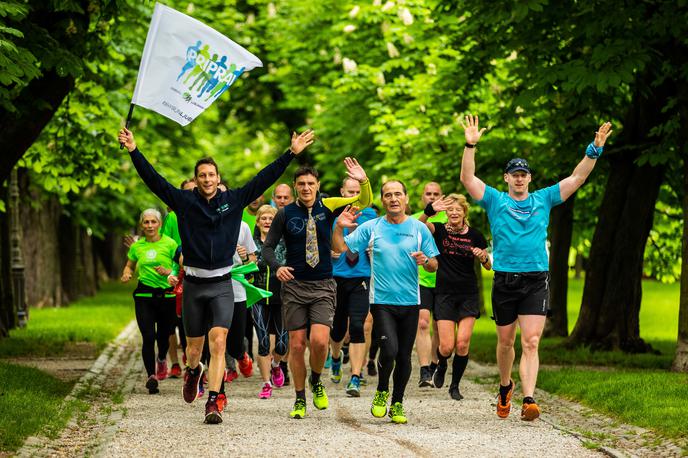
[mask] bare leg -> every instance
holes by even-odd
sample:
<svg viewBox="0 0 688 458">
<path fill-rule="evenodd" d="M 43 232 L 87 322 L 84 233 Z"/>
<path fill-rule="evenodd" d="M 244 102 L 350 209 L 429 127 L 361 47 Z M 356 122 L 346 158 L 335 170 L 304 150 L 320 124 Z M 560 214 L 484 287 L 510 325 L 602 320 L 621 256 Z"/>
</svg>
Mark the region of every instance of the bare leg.
<svg viewBox="0 0 688 458">
<path fill-rule="evenodd" d="M 420 366 L 426 366 L 430 365 L 431 359 L 431 339 L 429 330 L 430 322 L 430 311 L 425 309 L 420 309 L 416 340 L 416 347 Z"/>
<path fill-rule="evenodd" d="M 497 337 L 498 339 L 496 353 L 497 360 L 500 376 L 500 382 L 503 387 L 509 385 L 511 378 L 511 372 L 515 356 L 514 349 L 514 345 L 517 323 L 515 322 L 511 324 L 503 326 L 497 326 Z"/>
<path fill-rule="evenodd" d="M 329 326 L 318 324 L 312 324 L 310 334 L 310 354 L 309 361 L 311 370 L 321 374 L 322 372 L 327 355 L 330 330 Z"/>
<path fill-rule="evenodd" d="M 545 325 L 546 317 L 538 315 L 519 315 L 518 320 L 521 331 L 522 354 L 519 367 L 519 372 L 521 380 L 521 385 L 524 397 L 532 397 L 535 389 L 539 367 L 539 361 L 538 348 L 540 339 Z"/>
<path fill-rule="evenodd" d="M 200 337 L 187 337 L 187 349 L 186 347 L 187 363 L 188 367 L 195 369 L 199 364 L 202 353 L 205 340 L 205 335 Z"/>
<path fill-rule="evenodd" d="M 300 391 L 305 389 L 306 370 L 305 363 L 306 335 L 306 328 L 294 331 L 289 331 L 289 361 L 290 367 L 293 377 L 293 383 L 296 391 Z"/>
<path fill-rule="evenodd" d="M 214 327 L 208 332 L 210 353 L 211 354 L 208 371 L 208 390 L 219 392 L 222 381 L 224 375 L 226 342 L 228 332 L 228 328 L 218 327 Z"/>
</svg>

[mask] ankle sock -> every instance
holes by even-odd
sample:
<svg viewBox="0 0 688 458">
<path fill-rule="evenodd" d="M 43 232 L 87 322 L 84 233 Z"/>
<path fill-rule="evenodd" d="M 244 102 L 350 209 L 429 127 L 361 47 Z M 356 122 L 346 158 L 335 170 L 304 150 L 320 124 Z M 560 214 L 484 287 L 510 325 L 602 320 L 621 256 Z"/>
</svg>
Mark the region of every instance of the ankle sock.
<svg viewBox="0 0 688 458">
<path fill-rule="evenodd" d="M 313 385 L 317 384 L 320 380 L 320 378 L 321 374 L 314 371 L 311 372 L 310 381 L 311 385 Z"/>
<path fill-rule="evenodd" d="M 301 399 L 306 400 L 305 389 L 302 390 L 296 390 L 296 399 Z"/>
<path fill-rule="evenodd" d="M 506 399 L 507 395 L 511 388 L 513 382 L 510 382 L 508 386 L 504 386 L 500 384 L 499 391 L 500 396 L 502 405 L 506 405 Z"/>
<path fill-rule="evenodd" d="M 523 404 L 535 404 L 535 401 L 533 397 L 528 396 L 523 398 Z"/>
<path fill-rule="evenodd" d="M 277 362 L 273 360 L 272 359 L 271 366 L 273 368 L 277 367 L 281 365 L 280 362 Z"/>
<path fill-rule="evenodd" d="M 217 399 L 219 393 L 216 391 L 210 391 L 209 394 L 208 398 L 208 402 L 215 402 Z"/>
</svg>

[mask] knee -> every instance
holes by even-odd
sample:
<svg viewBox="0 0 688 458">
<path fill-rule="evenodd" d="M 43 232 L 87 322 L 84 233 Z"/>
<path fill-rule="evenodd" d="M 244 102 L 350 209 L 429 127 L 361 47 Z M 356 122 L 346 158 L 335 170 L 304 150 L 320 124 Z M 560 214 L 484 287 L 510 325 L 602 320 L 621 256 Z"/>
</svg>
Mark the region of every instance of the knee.
<svg viewBox="0 0 688 458">
<path fill-rule="evenodd" d="M 430 319 L 422 316 L 419 318 L 418 325 L 418 330 L 422 332 L 428 332 L 430 325 Z"/>
<path fill-rule="evenodd" d="M 213 337 L 209 342 L 209 349 L 212 354 L 220 354 L 225 352 L 226 348 L 226 335 L 219 335 Z"/>
<path fill-rule="evenodd" d="M 444 342 L 440 341 L 439 348 L 439 352 L 444 356 L 450 356 L 453 350 L 453 346 L 448 342 Z"/>
<path fill-rule="evenodd" d="M 195 359 L 200 358 L 202 351 L 202 346 L 190 345 L 188 345 L 185 352 L 186 352 L 188 360 L 189 359 Z"/>
<path fill-rule="evenodd" d="M 364 327 L 362 323 L 358 323 L 351 322 L 349 328 L 350 339 L 350 343 L 365 343 Z"/>
<path fill-rule="evenodd" d="M 286 342 L 283 341 L 278 339 L 275 344 L 275 347 L 274 352 L 280 356 L 284 356 L 287 352 L 287 347 Z"/>
<path fill-rule="evenodd" d="M 289 348 L 291 353 L 296 354 L 304 354 L 306 349 L 306 343 L 304 339 L 291 339 L 290 342 Z"/>
<path fill-rule="evenodd" d="M 509 350 L 513 349 L 514 345 L 514 339 L 512 338 L 508 338 L 506 339 L 498 339 L 498 343 L 497 345 L 498 349 L 503 350 Z"/>
<path fill-rule="evenodd" d="M 469 353 L 470 340 L 465 339 L 461 339 L 456 341 L 456 354 L 459 355 L 465 355 Z"/>
<path fill-rule="evenodd" d="M 264 357 L 268 356 L 269 352 L 269 341 L 267 342 L 267 346 L 263 341 L 259 342 L 258 353 L 259 356 Z"/>
<path fill-rule="evenodd" d="M 538 351 L 540 337 L 537 335 L 533 335 L 531 336 L 522 336 L 521 341 L 523 353 L 533 353 Z"/>
<path fill-rule="evenodd" d="M 311 352 L 326 352 L 329 344 L 329 336 L 323 337 L 318 336 L 318 337 L 311 335 L 310 344 Z"/>
</svg>

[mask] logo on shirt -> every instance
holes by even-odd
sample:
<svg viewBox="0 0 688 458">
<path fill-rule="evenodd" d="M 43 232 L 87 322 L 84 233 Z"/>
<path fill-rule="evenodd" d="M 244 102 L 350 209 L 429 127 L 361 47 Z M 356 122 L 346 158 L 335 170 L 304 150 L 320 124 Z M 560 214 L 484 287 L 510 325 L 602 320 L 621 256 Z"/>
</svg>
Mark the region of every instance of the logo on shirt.
<svg viewBox="0 0 688 458">
<path fill-rule="evenodd" d="M 217 212 L 219 213 L 223 213 L 229 210 L 229 204 L 224 204 L 217 208 Z"/>
<path fill-rule="evenodd" d="M 145 254 L 145 255 L 148 260 L 153 260 L 155 259 L 157 255 L 157 251 L 154 249 L 149 249 Z"/>
<path fill-rule="evenodd" d="M 403 233 L 396 232 L 395 235 L 397 237 L 406 237 L 413 238 L 414 236 L 413 234 Z"/>
<path fill-rule="evenodd" d="M 288 220 L 287 225 L 287 230 L 292 234 L 298 234 L 304 231 L 305 227 L 305 221 L 301 218 L 295 217 Z"/>
</svg>

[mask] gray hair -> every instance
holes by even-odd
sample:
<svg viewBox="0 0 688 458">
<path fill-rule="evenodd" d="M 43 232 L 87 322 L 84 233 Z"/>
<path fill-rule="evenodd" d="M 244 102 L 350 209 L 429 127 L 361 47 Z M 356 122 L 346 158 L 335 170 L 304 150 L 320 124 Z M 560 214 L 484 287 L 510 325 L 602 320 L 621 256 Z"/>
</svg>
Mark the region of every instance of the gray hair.
<svg viewBox="0 0 688 458">
<path fill-rule="evenodd" d="M 158 221 L 158 222 L 162 224 L 162 217 L 160 211 L 154 208 L 150 208 L 143 210 L 140 216 L 139 221 L 139 226 L 142 226 L 144 220 L 146 216 L 151 216 L 155 217 Z"/>
</svg>

